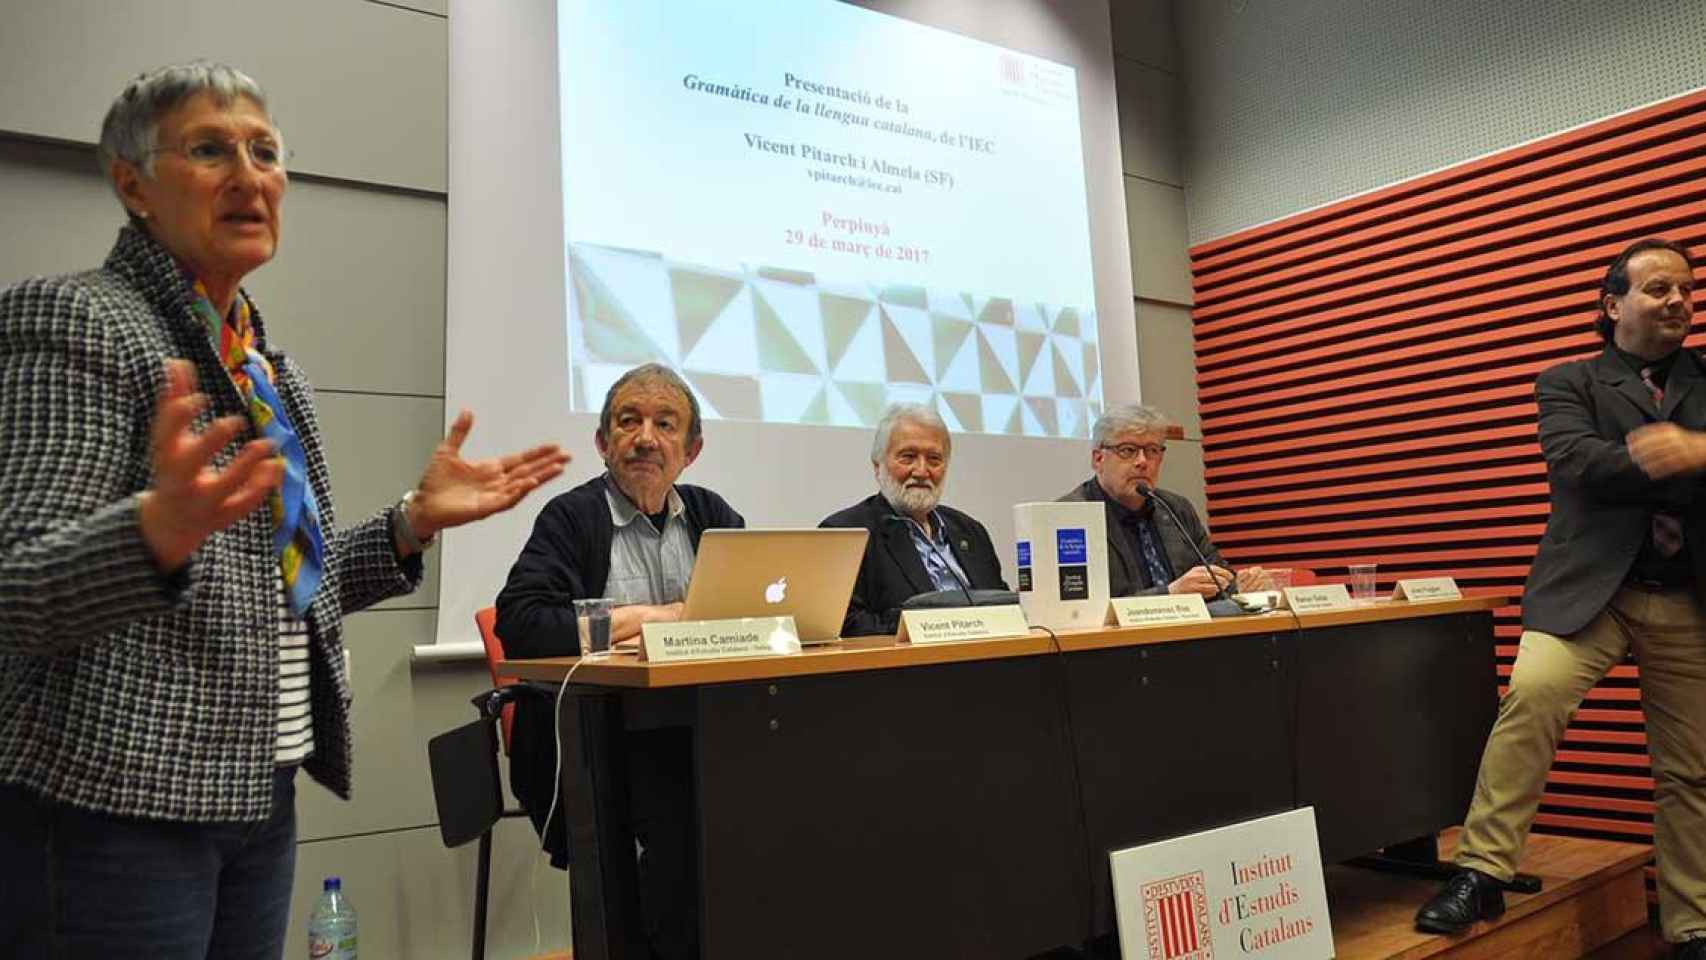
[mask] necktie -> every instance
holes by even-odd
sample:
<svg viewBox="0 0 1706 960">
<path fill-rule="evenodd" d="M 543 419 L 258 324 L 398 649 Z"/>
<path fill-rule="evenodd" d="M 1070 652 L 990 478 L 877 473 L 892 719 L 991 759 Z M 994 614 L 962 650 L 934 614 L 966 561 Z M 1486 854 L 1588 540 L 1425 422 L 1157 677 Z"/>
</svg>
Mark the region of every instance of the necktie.
<svg viewBox="0 0 1706 960">
<path fill-rule="evenodd" d="M 1648 389 L 1653 400 L 1655 411 L 1662 410 L 1664 391 L 1663 387 L 1654 380 L 1654 371 L 1652 367 L 1643 367 L 1640 371 L 1640 377 L 1643 383 Z"/>
<path fill-rule="evenodd" d="M 267 498 L 274 529 L 273 542 L 291 611 L 299 617 L 305 614 L 323 573 L 324 542 L 319 520 L 317 502 L 308 479 L 304 448 L 274 387 L 274 371 L 268 359 L 257 351 L 247 300 L 239 296 L 229 316 L 222 321 L 199 280 L 193 286 L 197 297 L 191 308 L 217 341 L 221 360 L 244 401 L 257 434 L 273 441 L 286 470 L 280 486 Z"/>
<path fill-rule="evenodd" d="M 1671 513 L 1655 512 L 1651 519 L 1651 534 L 1653 543 L 1660 555 L 1666 558 L 1673 557 L 1682 549 L 1684 542 L 1683 531 L 1680 519 Z M 1652 397 L 1655 410 L 1662 410 L 1664 390 L 1655 380 L 1652 367 L 1643 367 L 1640 372 L 1641 379 L 1648 389 Z"/>
<path fill-rule="evenodd" d="M 1148 574 L 1150 586 L 1165 586 L 1171 583 L 1173 575 L 1157 544 L 1153 529 L 1143 518 L 1133 513 L 1128 513 L 1124 519 L 1125 524 L 1132 532 L 1137 542 L 1145 570 Z"/>
</svg>

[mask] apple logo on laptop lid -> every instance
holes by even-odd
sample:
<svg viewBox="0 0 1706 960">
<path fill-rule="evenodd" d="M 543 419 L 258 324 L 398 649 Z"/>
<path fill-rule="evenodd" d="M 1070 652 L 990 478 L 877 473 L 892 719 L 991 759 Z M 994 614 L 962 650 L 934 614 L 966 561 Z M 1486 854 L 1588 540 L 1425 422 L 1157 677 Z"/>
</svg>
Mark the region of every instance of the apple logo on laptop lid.
<svg viewBox="0 0 1706 960">
<path fill-rule="evenodd" d="M 770 604 L 782 603 L 785 598 L 787 577 L 783 576 L 775 582 L 767 585 L 764 595 L 765 601 Z"/>
</svg>

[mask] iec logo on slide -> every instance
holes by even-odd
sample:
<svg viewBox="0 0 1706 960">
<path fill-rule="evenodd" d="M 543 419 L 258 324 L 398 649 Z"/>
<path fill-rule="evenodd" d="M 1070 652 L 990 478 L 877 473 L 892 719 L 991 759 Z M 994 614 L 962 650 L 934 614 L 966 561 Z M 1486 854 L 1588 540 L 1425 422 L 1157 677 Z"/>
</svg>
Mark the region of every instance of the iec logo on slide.
<svg viewBox="0 0 1706 960">
<path fill-rule="evenodd" d="M 1026 79 L 1026 65 L 1024 60 L 1014 54 L 1003 52 L 998 58 L 998 69 L 1001 82 L 1007 86 L 1019 86 L 1024 84 Z"/>
<path fill-rule="evenodd" d="M 1198 871 L 1143 885 L 1141 892 L 1144 929 L 1148 957 L 1152 960 L 1213 960 L 1204 873 Z"/>
</svg>

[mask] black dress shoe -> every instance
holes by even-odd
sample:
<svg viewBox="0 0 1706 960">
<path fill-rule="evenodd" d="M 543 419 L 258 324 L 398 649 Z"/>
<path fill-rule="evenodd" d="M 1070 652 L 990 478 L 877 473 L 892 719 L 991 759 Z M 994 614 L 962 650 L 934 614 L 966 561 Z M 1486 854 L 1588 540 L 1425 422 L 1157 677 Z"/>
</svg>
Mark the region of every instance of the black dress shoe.
<svg viewBox="0 0 1706 960">
<path fill-rule="evenodd" d="M 1415 919 L 1416 929 L 1426 932 L 1449 934 L 1459 933 L 1478 921 L 1501 916 L 1505 908 L 1502 892 L 1503 884 L 1495 878 L 1474 869 L 1465 869 L 1453 875 L 1436 895 L 1420 908 Z M 1699 960 L 1706 960 L 1706 954 L 1702 954 Z"/>
<path fill-rule="evenodd" d="M 1674 945 L 1672 953 L 1673 960 L 1706 960 L 1706 939 L 1697 938 L 1681 942 Z"/>
</svg>

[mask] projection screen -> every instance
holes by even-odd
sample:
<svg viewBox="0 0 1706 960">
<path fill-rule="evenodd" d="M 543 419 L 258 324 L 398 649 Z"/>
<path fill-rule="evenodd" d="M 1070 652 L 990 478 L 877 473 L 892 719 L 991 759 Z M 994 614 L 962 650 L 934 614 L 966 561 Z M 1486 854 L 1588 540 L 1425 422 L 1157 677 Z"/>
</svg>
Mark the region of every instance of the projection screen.
<svg viewBox="0 0 1706 960">
<path fill-rule="evenodd" d="M 871 428 L 890 402 L 930 403 L 956 434 L 944 500 L 984 521 L 1012 574 L 1012 504 L 1054 498 L 1088 474 L 1088 425 L 1106 405 L 1138 399 L 1139 384 L 1106 0 L 947 0 L 853 4 L 830 0 L 456 0 L 451 6 L 446 418 L 467 407 L 478 417 L 468 450 L 476 456 L 554 440 L 575 454 L 566 476 L 507 515 L 444 535 L 437 652 L 478 652 L 472 612 L 492 603 L 544 500 L 602 471 L 592 437 L 606 388 L 624 370 L 652 359 L 675 367 L 694 388 L 705 414 L 705 451 L 681 480 L 718 490 L 755 526 L 806 526 L 872 492 Z"/>
</svg>

